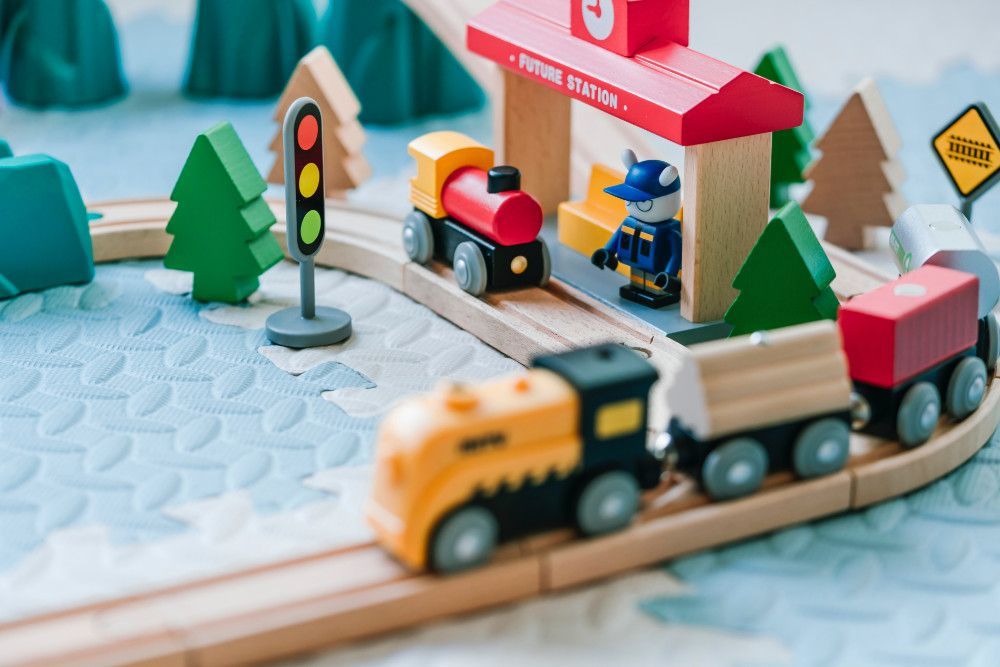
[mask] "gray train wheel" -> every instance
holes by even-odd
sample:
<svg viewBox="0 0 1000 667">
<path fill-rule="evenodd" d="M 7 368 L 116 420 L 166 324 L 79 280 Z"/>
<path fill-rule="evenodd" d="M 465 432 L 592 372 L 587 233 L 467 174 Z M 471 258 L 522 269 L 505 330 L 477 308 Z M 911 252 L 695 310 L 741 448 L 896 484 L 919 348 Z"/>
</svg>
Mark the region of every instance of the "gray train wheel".
<svg viewBox="0 0 1000 667">
<path fill-rule="evenodd" d="M 474 296 L 480 296 L 485 292 L 487 285 L 487 268 L 481 251 L 475 244 L 469 241 L 464 241 L 457 246 L 452 263 L 456 281 L 463 290 Z"/>
<path fill-rule="evenodd" d="M 762 444 L 753 438 L 743 437 L 730 440 L 717 447 L 707 456 L 702 468 L 702 479 L 705 490 L 713 499 L 722 500 L 750 495 L 760 488 L 768 468 L 768 455 Z"/>
<path fill-rule="evenodd" d="M 452 573 L 480 566 L 489 561 L 496 547 L 499 531 L 497 521 L 491 512 L 480 506 L 469 506 L 460 509 L 447 516 L 438 526 L 434 533 L 433 541 L 430 548 L 430 567 L 436 571 L 443 573 Z"/>
<path fill-rule="evenodd" d="M 992 370 L 996 368 L 1000 354 L 1000 321 L 996 312 L 991 312 L 986 319 L 987 323 L 986 332 L 987 337 L 986 356 L 986 364 L 988 368 Z"/>
<path fill-rule="evenodd" d="M 982 402 L 986 392 L 987 378 L 986 364 L 979 357 L 966 357 L 957 365 L 950 378 L 945 397 L 945 407 L 948 413 L 956 419 L 963 419 L 976 410 Z"/>
<path fill-rule="evenodd" d="M 542 271 L 542 275 L 538 284 L 541 288 L 547 285 L 551 277 L 551 258 L 549 250 L 545 241 L 541 238 L 537 239 L 541 245 Z"/>
<path fill-rule="evenodd" d="M 839 419 L 827 418 L 813 422 L 801 432 L 795 442 L 792 457 L 794 470 L 801 478 L 811 478 L 831 474 L 842 469 L 846 463 L 849 455 L 850 437 L 850 430 L 845 422 Z"/>
<path fill-rule="evenodd" d="M 919 382 L 910 388 L 903 397 L 897 416 L 897 433 L 901 444 L 909 448 L 921 445 L 931 437 L 937 425 L 941 411 L 941 399 L 938 389 L 932 384 L 928 382 Z"/>
<path fill-rule="evenodd" d="M 404 249 L 411 260 L 420 264 L 425 264 L 432 258 L 434 251 L 434 243 L 431 225 L 427 215 L 418 210 L 413 210 L 405 217 L 402 235 Z"/>
<path fill-rule="evenodd" d="M 576 509 L 576 521 L 580 532 L 585 535 L 596 535 L 615 531 L 628 526 L 638 509 L 640 493 L 635 477 L 621 471 L 611 471 L 598 475 L 585 486 L 578 499 Z"/>
</svg>

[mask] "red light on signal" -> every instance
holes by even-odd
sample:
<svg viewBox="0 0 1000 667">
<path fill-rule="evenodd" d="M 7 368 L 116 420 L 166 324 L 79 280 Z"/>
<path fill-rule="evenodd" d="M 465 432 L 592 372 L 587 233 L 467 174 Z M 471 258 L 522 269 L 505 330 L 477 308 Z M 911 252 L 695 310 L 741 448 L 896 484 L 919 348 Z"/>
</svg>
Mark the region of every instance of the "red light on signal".
<svg viewBox="0 0 1000 667">
<path fill-rule="evenodd" d="M 312 115 L 306 115 L 300 122 L 297 132 L 297 143 L 302 150 L 310 150 L 314 145 L 318 137 L 319 131 L 319 127 L 316 117 Z"/>
</svg>

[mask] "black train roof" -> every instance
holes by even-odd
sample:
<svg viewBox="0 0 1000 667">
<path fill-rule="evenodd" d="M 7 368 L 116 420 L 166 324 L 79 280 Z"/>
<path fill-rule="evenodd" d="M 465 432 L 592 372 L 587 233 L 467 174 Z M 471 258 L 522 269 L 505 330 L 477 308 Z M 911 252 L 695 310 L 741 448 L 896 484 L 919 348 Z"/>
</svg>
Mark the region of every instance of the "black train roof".
<svg viewBox="0 0 1000 667">
<path fill-rule="evenodd" d="M 582 393 L 586 393 L 603 388 L 634 384 L 648 388 L 658 377 L 658 371 L 641 354 L 623 345 L 608 343 L 558 354 L 542 356 L 535 358 L 532 365 L 537 368 L 543 368 L 557 373 Z"/>
</svg>

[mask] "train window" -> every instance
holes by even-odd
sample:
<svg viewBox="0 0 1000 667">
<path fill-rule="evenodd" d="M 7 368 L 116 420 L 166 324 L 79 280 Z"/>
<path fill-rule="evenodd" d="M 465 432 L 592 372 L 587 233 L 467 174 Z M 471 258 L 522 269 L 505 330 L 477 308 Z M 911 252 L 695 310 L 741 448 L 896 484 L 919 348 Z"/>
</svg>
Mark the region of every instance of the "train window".
<svg viewBox="0 0 1000 667">
<path fill-rule="evenodd" d="M 603 440 L 609 439 L 632 433 L 644 427 L 643 421 L 644 409 L 643 401 L 639 399 L 631 399 L 605 405 L 598 409 L 596 413 L 594 430 L 597 437 Z"/>
</svg>

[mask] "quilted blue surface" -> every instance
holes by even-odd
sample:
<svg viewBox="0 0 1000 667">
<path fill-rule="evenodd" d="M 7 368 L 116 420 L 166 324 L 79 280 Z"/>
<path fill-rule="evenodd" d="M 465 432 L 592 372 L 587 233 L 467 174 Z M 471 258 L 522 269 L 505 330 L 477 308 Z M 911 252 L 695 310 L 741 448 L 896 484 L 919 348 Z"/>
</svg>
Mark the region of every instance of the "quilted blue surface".
<svg viewBox="0 0 1000 667">
<path fill-rule="evenodd" d="M 204 307 L 186 297 L 163 294 L 142 278 L 155 261 L 100 266 L 96 281 L 85 287 L 62 287 L 0 303 L 0 516 L 0 572 L 14 565 L 55 530 L 85 523 L 105 525 L 117 541 L 146 541 L 188 528 L 163 513 L 168 506 L 246 488 L 260 513 L 288 509 L 316 499 L 323 493 L 303 486 L 302 481 L 318 469 L 369 461 L 374 420 L 351 418 L 320 396 L 324 390 L 372 385 L 367 379 L 340 364 L 325 363 L 296 378 L 280 370 L 256 351 L 267 343 L 262 332 L 214 324 L 198 315 Z"/>
<path fill-rule="evenodd" d="M 674 562 L 668 569 L 692 588 L 689 596 L 648 599 L 640 604 L 647 613 L 666 622 L 697 625 L 778 638 L 794 651 L 794 665 L 821 667 L 956 665 L 994 667 L 1000 663 L 1000 437 L 994 436 L 993 441 L 957 472 L 909 496 L 829 520 L 785 530 L 769 536 Z"/>
</svg>

